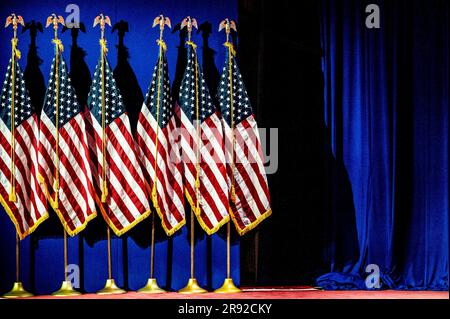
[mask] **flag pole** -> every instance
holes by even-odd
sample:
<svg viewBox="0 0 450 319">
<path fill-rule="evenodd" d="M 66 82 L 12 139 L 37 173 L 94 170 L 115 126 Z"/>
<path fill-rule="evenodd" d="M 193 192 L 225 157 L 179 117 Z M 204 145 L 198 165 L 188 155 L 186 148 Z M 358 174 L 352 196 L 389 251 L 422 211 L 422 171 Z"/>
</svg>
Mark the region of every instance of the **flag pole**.
<svg viewBox="0 0 450 319">
<path fill-rule="evenodd" d="M 157 166 L 159 150 L 158 152 L 159 140 L 159 120 L 161 105 L 161 76 L 163 64 L 163 55 L 166 49 L 165 43 L 163 40 L 163 32 L 166 24 L 169 28 L 171 27 L 169 17 L 164 17 L 162 14 L 154 19 L 153 27 L 160 26 L 160 33 L 159 40 L 156 41 L 159 46 L 158 65 L 158 86 L 157 93 L 156 130 L 155 153 L 154 177 L 151 196 L 153 204 L 156 210 L 159 207 L 157 195 L 157 176 L 158 164 Z M 150 271 L 150 277 L 145 286 L 138 290 L 138 292 L 150 294 L 164 293 L 165 291 L 158 286 L 156 278 L 154 278 L 154 261 L 155 239 L 155 212 L 153 212 L 152 220 L 151 241 Z"/>
<path fill-rule="evenodd" d="M 106 66 L 105 56 L 108 50 L 106 40 L 104 36 L 105 25 L 108 24 L 111 28 L 111 23 L 109 17 L 101 14 L 94 19 L 94 27 L 98 24 L 100 25 L 101 33 L 100 43 L 101 61 L 102 98 L 102 156 L 102 187 L 101 202 L 106 203 L 108 192 L 106 178 L 106 126 L 105 83 L 105 64 Z M 97 294 L 103 295 L 116 294 L 121 294 L 126 293 L 126 291 L 118 287 L 112 277 L 112 268 L 111 245 L 111 233 L 109 225 L 107 225 L 107 241 L 108 263 L 108 278 L 103 289 L 97 291 Z"/>
<path fill-rule="evenodd" d="M 58 24 L 60 23 L 64 26 L 64 20 L 61 16 L 57 17 L 56 14 L 53 14 L 47 18 L 47 27 L 51 24 L 53 24 L 54 34 L 54 38 L 51 42 L 55 44 L 55 94 L 56 100 L 55 113 L 55 145 L 55 154 L 56 158 L 55 163 L 55 179 L 53 187 L 55 193 L 54 208 L 55 210 L 59 209 L 59 191 L 60 187 L 59 182 L 59 174 L 60 172 L 59 167 L 60 165 L 59 154 L 59 99 L 60 81 L 59 56 L 63 51 L 63 46 L 61 41 L 58 37 Z M 67 269 L 68 271 L 68 254 L 67 233 L 65 228 L 63 226 L 64 236 L 64 279 L 59 290 L 56 291 L 51 295 L 59 297 L 80 295 L 81 293 L 75 290 L 72 285 L 71 281 L 68 280 Z"/>
<path fill-rule="evenodd" d="M 235 188 L 234 168 L 235 162 L 235 146 L 234 121 L 234 112 L 233 89 L 233 66 L 232 57 L 235 53 L 232 45 L 229 40 L 229 36 L 232 28 L 236 31 L 236 27 L 233 20 L 232 22 L 227 18 L 220 23 L 219 30 L 225 29 L 226 37 L 226 41 L 224 45 L 228 48 L 228 63 L 230 90 L 230 105 L 231 121 L 232 143 L 231 178 L 231 199 L 234 204 L 236 199 Z M 242 291 L 236 287 L 231 276 L 230 258 L 231 234 L 231 218 L 227 224 L 227 275 L 222 286 L 214 291 L 217 293 L 237 293 Z"/>
<path fill-rule="evenodd" d="M 190 278 L 186 286 L 177 292 L 185 294 L 204 293 L 208 292 L 199 286 L 195 276 L 194 266 L 195 262 L 195 234 L 194 230 L 195 224 L 195 215 L 194 208 L 191 207 L 190 226 Z M 199 202 L 200 190 L 200 156 L 199 152 L 200 138 L 200 125 L 199 102 L 198 79 L 198 61 L 196 58 L 195 65 L 195 86 L 196 118 L 196 180 L 195 184 L 196 196 L 196 201 L 195 210 L 198 214 L 200 210 Z M 188 16 L 188 17 L 183 20 L 181 27 L 187 26 L 188 38 L 187 44 L 192 46 L 192 49 L 195 50 L 195 45 L 191 40 L 192 26 L 197 27 L 197 23 L 195 19 Z"/>
<path fill-rule="evenodd" d="M 15 107 L 15 75 L 16 77 L 15 64 L 16 58 L 20 60 L 20 52 L 17 48 L 18 43 L 17 32 L 18 24 L 24 25 L 23 18 L 12 13 L 7 19 L 5 28 L 12 24 L 14 35 L 11 41 L 12 45 L 11 62 L 11 103 L 11 183 L 10 181 L 11 187 L 9 195 L 9 201 L 16 202 L 15 185 L 15 173 L 14 175 L 15 167 L 15 137 L 14 133 L 15 127 L 14 115 Z M 34 295 L 24 289 L 23 284 L 20 280 L 20 240 L 19 235 L 16 230 L 16 244 L 15 248 L 16 258 L 16 277 L 12 290 L 2 296 L 5 298 L 21 298 L 34 296 Z"/>
</svg>

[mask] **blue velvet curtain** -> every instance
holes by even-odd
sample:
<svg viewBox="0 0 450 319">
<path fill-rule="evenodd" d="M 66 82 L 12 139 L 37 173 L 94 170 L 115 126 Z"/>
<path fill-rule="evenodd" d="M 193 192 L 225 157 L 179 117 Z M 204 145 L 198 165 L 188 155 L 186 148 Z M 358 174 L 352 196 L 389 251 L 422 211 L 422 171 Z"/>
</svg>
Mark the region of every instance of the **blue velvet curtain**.
<svg viewBox="0 0 450 319">
<path fill-rule="evenodd" d="M 448 169 L 449 77 L 449 2 L 444 0 L 424 1 L 399 0 L 395 1 L 350 1 L 321 1 L 321 25 L 325 102 L 325 121 L 332 160 L 330 201 L 331 212 L 325 257 L 330 271 L 317 279 L 317 284 L 327 289 L 366 289 L 367 265 L 374 264 L 380 268 L 381 288 L 448 290 L 448 255 L 449 173 Z M 375 3 L 380 7 L 381 29 L 367 29 L 365 22 L 367 16 L 366 5 Z"/>
</svg>

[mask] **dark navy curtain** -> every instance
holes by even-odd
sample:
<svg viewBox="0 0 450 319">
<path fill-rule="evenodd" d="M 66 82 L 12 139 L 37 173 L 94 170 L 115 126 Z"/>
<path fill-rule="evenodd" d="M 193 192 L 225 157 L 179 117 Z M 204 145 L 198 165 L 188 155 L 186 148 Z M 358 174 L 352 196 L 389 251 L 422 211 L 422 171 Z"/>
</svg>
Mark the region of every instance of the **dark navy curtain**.
<svg viewBox="0 0 450 319">
<path fill-rule="evenodd" d="M 366 267 L 372 264 L 380 268 L 381 288 L 448 290 L 448 250 L 449 178 L 448 163 L 449 83 L 449 2 L 445 0 L 425 1 L 398 0 L 394 1 L 321 1 L 321 25 L 325 102 L 325 120 L 332 161 L 330 172 L 331 190 L 329 223 L 325 256 L 330 271 L 317 279 L 317 284 L 327 289 L 368 289 L 364 281 L 371 272 Z M 366 6 L 371 3 L 379 5 L 381 22 L 380 29 L 366 28 Z"/>
</svg>

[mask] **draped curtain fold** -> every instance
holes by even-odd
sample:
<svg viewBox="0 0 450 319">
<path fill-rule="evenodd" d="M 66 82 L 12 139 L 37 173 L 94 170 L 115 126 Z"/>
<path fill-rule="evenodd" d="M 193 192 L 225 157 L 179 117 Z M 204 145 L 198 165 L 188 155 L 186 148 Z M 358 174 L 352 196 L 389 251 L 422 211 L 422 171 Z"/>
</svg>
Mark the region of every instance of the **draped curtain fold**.
<svg viewBox="0 0 450 319">
<path fill-rule="evenodd" d="M 380 11 L 381 29 L 366 28 L 366 6 L 374 1 L 325 1 L 321 2 L 321 34 L 323 53 L 324 95 L 324 111 L 327 136 L 332 160 L 329 167 L 331 209 L 325 256 L 330 271 L 317 279 L 317 284 L 327 289 L 368 289 L 364 281 L 371 272 L 366 272 L 366 266 L 373 264 L 380 268 L 381 288 L 448 290 L 448 255 L 449 173 L 448 169 L 449 75 L 449 2 L 444 0 L 425 1 L 415 0 L 377 1 Z"/>
</svg>

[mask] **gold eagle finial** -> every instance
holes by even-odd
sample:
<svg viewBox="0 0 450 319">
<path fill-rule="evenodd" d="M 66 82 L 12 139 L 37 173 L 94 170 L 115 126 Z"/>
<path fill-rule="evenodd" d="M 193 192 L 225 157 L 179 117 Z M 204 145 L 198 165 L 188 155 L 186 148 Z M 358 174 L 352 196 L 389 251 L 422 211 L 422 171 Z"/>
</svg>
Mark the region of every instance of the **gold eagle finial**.
<svg viewBox="0 0 450 319">
<path fill-rule="evenodd" d="M 21 24 L 24 28 L 25 26 L 25 24 L 23 19 L 22 16 L 18 15 L 17 14 L 17 17 L 15 13 L 12 13 L 11 15 L 7 17 L 5 25 L 5 29 L 6 28 L 11 24 L 12 24 L 14 30 L 17 30 L 18 24 Z"/>
</svg>

